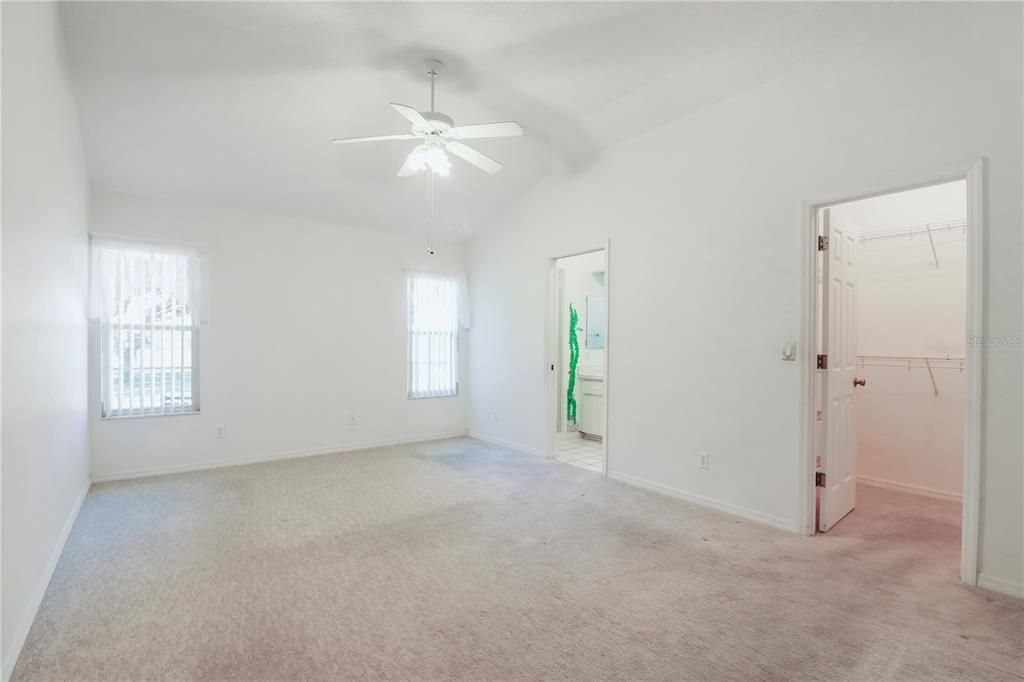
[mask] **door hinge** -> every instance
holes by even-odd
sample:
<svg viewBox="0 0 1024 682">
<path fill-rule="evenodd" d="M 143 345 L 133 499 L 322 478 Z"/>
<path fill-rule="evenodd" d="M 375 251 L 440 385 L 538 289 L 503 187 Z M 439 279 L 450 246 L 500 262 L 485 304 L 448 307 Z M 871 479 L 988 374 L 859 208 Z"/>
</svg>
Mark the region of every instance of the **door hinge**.
<svg viewBox="0 0 1024 682">
<path fill-rule="evenodd" d="M 829 243 L 829 237 L 822 235 L 818 235 L 818 251 L 827 251 Z"/>
<path fill-rule="evenodd" d="M 828 358 L 827 354 L 817 354 L 817 369 L 828 369 Z"/>
<path fill-rule="evenodd" d="M 826 472 L 815 472 L 815 486 L 824 488 L 826 485 Z"/>
</svg>

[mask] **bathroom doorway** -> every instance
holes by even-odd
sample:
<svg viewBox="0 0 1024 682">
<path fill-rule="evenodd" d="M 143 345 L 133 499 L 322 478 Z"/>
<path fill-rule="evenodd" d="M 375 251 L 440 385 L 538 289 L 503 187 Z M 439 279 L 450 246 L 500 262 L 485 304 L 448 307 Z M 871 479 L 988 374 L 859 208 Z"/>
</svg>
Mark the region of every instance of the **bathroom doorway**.
<svg viewBox="0 0 1024 682">
<path fill-rule="evenodd" d="M 607 249 L 600 249 L 551 260 L 551 302 L 549 330 L 550 378 L 547 422 L 549 431 L 547 456 L 562 463 L 599 473 L 606 472 L 607 358 L 608 331 L 607 300 Z"/>
</svg>

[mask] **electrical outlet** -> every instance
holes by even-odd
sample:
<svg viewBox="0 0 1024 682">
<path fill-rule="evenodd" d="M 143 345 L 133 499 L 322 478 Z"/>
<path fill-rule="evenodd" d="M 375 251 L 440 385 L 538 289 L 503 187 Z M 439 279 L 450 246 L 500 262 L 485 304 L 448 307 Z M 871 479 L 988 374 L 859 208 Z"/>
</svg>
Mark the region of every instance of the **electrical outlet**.
<svg viewBox="0 0 1024 682">
<path fill-rule="evenodd" d="M 702 452 L 698 454 L 698 464 L 699 468 L 704 469 L 709 469 L 709 457 L 708 453 Z"/>
<path fill-rule="evenodd" d="M 222 425 L 217 425 L 216 430 L 216 436 L 218 439 L 222 439 L 225 437 L 225 433 L 224 426 Z"/>
<path fill-rule="evenodd" d="M 349 424 L 352 428 L 358 424 L 358 419 L 356 415 L 350 415 Z"/>
<path fill-rule="evenodd" d="M 494 423 L 498 423 L 500 420 L 498 411 L 494 411 L 493 414 L 493 419 Z"/>
</svg>

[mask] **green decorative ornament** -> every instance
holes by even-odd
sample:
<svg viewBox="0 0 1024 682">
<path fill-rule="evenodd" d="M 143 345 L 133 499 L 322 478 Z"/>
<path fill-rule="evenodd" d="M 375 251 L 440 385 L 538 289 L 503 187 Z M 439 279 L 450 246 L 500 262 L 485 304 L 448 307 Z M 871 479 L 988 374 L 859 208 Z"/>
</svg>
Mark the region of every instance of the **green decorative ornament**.
<svg viewBox="0 0 1024 682">
<path fill-rule="evenodd" d="M 567 407 L 566 411 L 567 421 L 577 424 L 577 404 L 574 394 L 576 379 L 576 370 L 579 357 L 579 346 L 577 335 L 578 314 L 571 303 L 569 309 L 569 365 L 567 395 Z"/>
</svg>

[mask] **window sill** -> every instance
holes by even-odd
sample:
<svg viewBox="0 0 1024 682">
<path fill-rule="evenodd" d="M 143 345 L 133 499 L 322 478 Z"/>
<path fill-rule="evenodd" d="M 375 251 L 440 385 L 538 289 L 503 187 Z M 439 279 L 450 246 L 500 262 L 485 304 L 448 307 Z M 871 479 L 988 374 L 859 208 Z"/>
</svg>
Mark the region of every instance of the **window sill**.
<svg viewBox="0 0 1024 682">
<path fill-rule="evenodd" d="M 410 394 L 406 396 L 408 400 L 421 400 L 436 399 L 455 398 L 459 396 L 458 392 L 450 394 L 434 395 L 414 395 Z"/>
<path fill-rule="evenodd" d="M 126 415 L 120 415 L 100 416 L 101 421 L 114 421 L 159 418 L 167 417 L 184 416 L 198 415 L 202 412 L 198 410 L 169 412 L 164 413 Z"/>
</svg>

